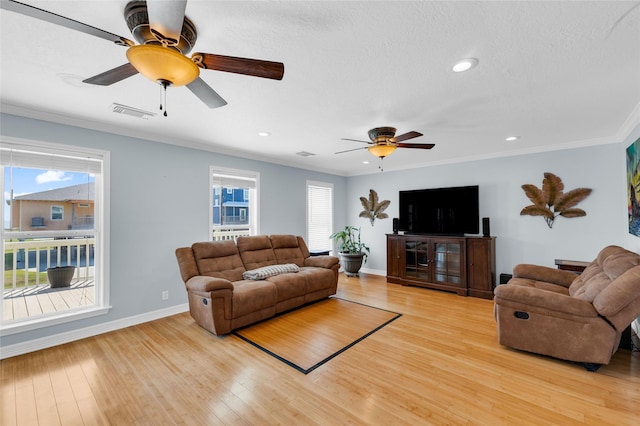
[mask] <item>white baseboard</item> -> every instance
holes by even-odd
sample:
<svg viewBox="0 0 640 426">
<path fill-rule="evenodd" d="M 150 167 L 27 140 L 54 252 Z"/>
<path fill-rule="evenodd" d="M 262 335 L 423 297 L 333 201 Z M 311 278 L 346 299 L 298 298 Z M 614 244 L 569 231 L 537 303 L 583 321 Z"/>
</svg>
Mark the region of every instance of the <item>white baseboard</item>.
<svg viewBox="0 0 640 426">
<path fill-rule="evenodd" d="M 386 276 L 386 270 L 379 270 L 367 268 L 361 268 L 361 272 L 368 274 L 383 276 Z"/>
<path fill-rule="evenodd" d="M 185 303 L 167 308 L 125 318 L 75 330 L 3 347 L 0 354 L 0 359 L 7 358 L 63 344 L 112 331 L 155 320 L 188 311 L 189 309 L 188 303 Z"/>
</svg>

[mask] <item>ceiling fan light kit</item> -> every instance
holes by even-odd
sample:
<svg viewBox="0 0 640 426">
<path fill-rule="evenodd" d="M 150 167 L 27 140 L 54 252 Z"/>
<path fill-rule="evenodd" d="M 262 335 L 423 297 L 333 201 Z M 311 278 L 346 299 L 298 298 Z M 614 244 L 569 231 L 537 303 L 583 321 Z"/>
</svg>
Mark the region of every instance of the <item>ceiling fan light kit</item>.
<svg viewBox="0 0 640 426">
<path fill-rule="evenodd" d="M 382 158 L 383 158 L 389 155 L 395 151 L 396 147 L 396 146 L 393 145 L 382 144 L 378 145 L 375 145 L 367 148 L 370 153 L 377 157 Z"/>
<path fill-rule="evenodd" d="M 75 20 L 26 4 L 13 0 L 1 0 L 0 8 L 94 36 L 128 48 L 126 55 L 129 62 L 84 80 L 83 83 L 104 86 L 109 86 L 139 73 L 151 80 L 160 84 L 162 101 L 160 107 L 166 117 L 166 88 L 170 86 L 185 86 L 205 104 L 210 108 L 218 108 L 228 103 L 199 76 L 201 68 L 270 79 L 281 80 L 284 74 L 284 63 L 203 53 L 193 54 L 191 58 L 185 56 L 194 46 L 197 39 L 197 32 L 194 24 L 184 15 L 187 0 L 164 1 L 166 0 L 132 1 L 125 6 L 124 17 L 128 27 L 138 44 L 126 38 Z"/>
<path fill-rule="evenodd" d="M 181 86 L 189 84 L 199 77 L 200 72 L 198 66 L 190 59 L 178 52 L 170 48 L 157 45 L 137 45 L 129 48 L 126 53 L 127 58 L 137 71 L 144 76 L 154 82 L 169 82 L 171 86 Z"/>
<path fill-rule="evenodd" d="M 379 169 L 383 172 L 383 159 L 392 153 L 398 148 L 427 149 L 433 148 L 435 144 L 425 144 L 403 143 L 403 141 L 423 136 L 421 133 L 414 131 L 408 132 L 395 137 L 396 128 L 392 127 L 378 127 L 369 130 L 368 135 L 371 142 L 342 138 L 344 140 L 365 143 L 369 145 L 366 149 L 372 154 L 380 159 Z M 335 154 L 339 154 L 358 150 L 362 148 L 357 148 L 348 150 L 336 152 Z"/>
</svg>

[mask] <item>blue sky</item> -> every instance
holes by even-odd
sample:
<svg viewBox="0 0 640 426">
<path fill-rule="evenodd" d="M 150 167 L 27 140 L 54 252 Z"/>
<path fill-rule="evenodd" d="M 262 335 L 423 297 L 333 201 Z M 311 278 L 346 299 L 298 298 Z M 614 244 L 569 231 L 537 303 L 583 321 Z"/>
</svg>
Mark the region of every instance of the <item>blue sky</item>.
<svg viewBox="0 0 640 426">
<path fill-rule="evenodd" d="M 11 185 L 13 184 L 13 197 L 36 192 L 40 192 L 63 187 L 77 185 L 83 183 L 87 183 L 87 173 L 78 173 L 66 171 L 60 171 L 12 167 L 4 167 L 4 174 L 3 202 L 4 212 L 4 226 L 8 228 L 10 208 L 5 202 L 10 198 Z M 93 175 L 89 175 L 89 181 L 94 183 L 95 179 Z"/>
</svg>

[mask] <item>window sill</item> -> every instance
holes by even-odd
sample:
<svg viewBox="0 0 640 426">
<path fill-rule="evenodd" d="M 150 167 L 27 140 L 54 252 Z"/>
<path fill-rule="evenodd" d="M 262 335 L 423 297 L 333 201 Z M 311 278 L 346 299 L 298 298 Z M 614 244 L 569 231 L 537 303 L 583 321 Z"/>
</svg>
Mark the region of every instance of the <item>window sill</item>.
<svg viewBox="0 0 640 426">
<path fill-rule="evenodd" d="M 107 314 L 112 307 L 91 307 L 80 310 L 69 311 L 50 316 L 42 316 L 37 318 L 24 320 L 16 320 L 4 323 L 0 325 L 0 336 L 5 336 L 65 323 L 101 315 Z"/>
</svg>

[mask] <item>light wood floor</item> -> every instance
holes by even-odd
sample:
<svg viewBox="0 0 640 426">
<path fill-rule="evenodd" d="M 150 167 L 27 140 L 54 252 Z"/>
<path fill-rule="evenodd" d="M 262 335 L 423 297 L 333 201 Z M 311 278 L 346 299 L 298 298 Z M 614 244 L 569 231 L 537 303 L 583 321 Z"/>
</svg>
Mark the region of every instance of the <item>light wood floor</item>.
<svg viewBox="0 0 640 426">
<path fill-rule="evenodd" d="M 197 326 L 186 313 L 41 351 L 1 361 L 0 424 L 139 425 L 271 425 L 340 424 L 403 425 L 423 424 L 538 425 L 640 425 L 640 353 L 619 349 L 610 364 L 591 374 L 578 365 L 508 349 L 497 344 L 491 301 L 417 288 L 387 284 L 382 277 L 364 276 L 360 279 L 341 277 L 338 296 L 400 313 L 404 315 L 306 376 L 234 336 L 215 337 Z"/>
<path fill-rule="evenodd" d="M 69 287 L 51 288 L 49 284 L 45 284 L 12 290 L 5 290 L 3 296 L 3 309 L 2 313 L 3 321 L 7 321 L 15 319 L 24 319 L 54 312 L 58 312 L 85 306 L 93 305 L 94 301 L 94 280 L 92 278 L 75 280 Z"/>
</svg>

